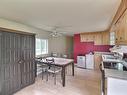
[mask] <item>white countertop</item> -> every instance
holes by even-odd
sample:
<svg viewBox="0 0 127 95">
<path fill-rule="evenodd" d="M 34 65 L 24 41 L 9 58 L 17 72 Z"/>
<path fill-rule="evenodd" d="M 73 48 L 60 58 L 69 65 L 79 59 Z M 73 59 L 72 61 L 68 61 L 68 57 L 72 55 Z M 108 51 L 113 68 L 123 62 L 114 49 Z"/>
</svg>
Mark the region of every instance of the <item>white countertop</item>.
<svg viewBox="0 0 127 95">
<path fill-rule="evenodd" d="M 123 71 L 112 69 L 104 68 L 105 73 L 105 77 L 110 77 L 114 78 L 123 79 L 127 80 L 127 71 Z M 112 55 L 102 55 L 102 61 L 105 62 L 109 63 L 107 62 L 112 63 L 120 63 L 125 64 L 123 65 L 127 67 L 127 62 L 126 62 L 123 60 L 117 59 Z"/>
<path fill-rule="evenodd" d="M 94 51 L 94 54 L 114 54 L 111 52 L 102 52 Z"/>
<path fill-rule="evenodd" d="M 110 69 L 105 69 L 105 77 L 109 77 L 121 79 L 127 80 L 127 71 L 121 71 Z"/>
</svg>

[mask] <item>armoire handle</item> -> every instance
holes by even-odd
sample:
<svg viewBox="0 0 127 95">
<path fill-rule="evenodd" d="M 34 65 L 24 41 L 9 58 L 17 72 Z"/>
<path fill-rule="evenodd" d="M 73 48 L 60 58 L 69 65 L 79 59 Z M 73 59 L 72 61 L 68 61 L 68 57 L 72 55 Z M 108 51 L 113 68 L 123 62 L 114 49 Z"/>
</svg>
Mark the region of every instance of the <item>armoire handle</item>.
<svg viewBox="0 0 127 95">
<path fill-rule="evenodd" d="M 18 63 L 21 64 L 23 63 L 23 60 L 19 60 Z"/>
</svg>

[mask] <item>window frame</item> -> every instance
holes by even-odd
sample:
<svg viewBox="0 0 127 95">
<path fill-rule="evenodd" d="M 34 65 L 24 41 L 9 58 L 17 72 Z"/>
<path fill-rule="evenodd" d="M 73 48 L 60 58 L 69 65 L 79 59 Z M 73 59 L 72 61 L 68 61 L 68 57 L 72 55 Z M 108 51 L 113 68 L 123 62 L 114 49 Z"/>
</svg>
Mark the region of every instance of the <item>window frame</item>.
<svg viewBox="0 0 127 95">
<path fill-rule="evenodd" d="M 35 52 L 36 56 L 41 55 L 49 54 L 48 53 L 48 39 L 36 38 L 36 49 L 35 47 L 36 51 L 35 49 L 36 53 Z M 40 40 L 40 53 L 37 52 L 37 40 Z M 42 46 L 42 41 L 43 41 L 47 42 L 44 44 L 47 45 L 43 47 L 45 47 L 45 52 L 43 51 Z"/>
<path fill-rule="evenodd" d="M 115 32 L 110 32 L 110 45 L 115 45 Z"/>
</svg>

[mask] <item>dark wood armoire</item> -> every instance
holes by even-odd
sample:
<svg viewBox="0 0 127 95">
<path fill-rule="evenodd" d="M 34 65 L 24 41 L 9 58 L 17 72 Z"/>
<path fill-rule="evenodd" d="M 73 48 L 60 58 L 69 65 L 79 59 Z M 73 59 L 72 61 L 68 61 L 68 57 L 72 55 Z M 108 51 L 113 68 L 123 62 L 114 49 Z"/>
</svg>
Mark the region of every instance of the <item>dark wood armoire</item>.
<svg viewBox="0 0 127 95">
<path fill-rule="evenodd" d="M 8 32 L 0 30 L 0 95 L 11 95 L 17 91 L 35 82 L 35 48 L 35 34 L 20 33 L 14 32 Z"/>
</svg>

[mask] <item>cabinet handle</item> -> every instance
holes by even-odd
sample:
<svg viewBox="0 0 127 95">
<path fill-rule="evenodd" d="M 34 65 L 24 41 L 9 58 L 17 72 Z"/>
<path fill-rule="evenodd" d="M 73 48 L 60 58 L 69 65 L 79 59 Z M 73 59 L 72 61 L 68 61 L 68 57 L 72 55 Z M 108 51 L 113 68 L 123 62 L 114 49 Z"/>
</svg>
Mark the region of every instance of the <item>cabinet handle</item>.
<svg viewBox="0 0 127 95">
<path fill-rule="evenodd" d="M 116 37 L 116 42 L 118 40 Z"/>
<path fill-rule="evenodd" d="M 122 37 L 119 38 L 122 39 Z"/>
</svg>

